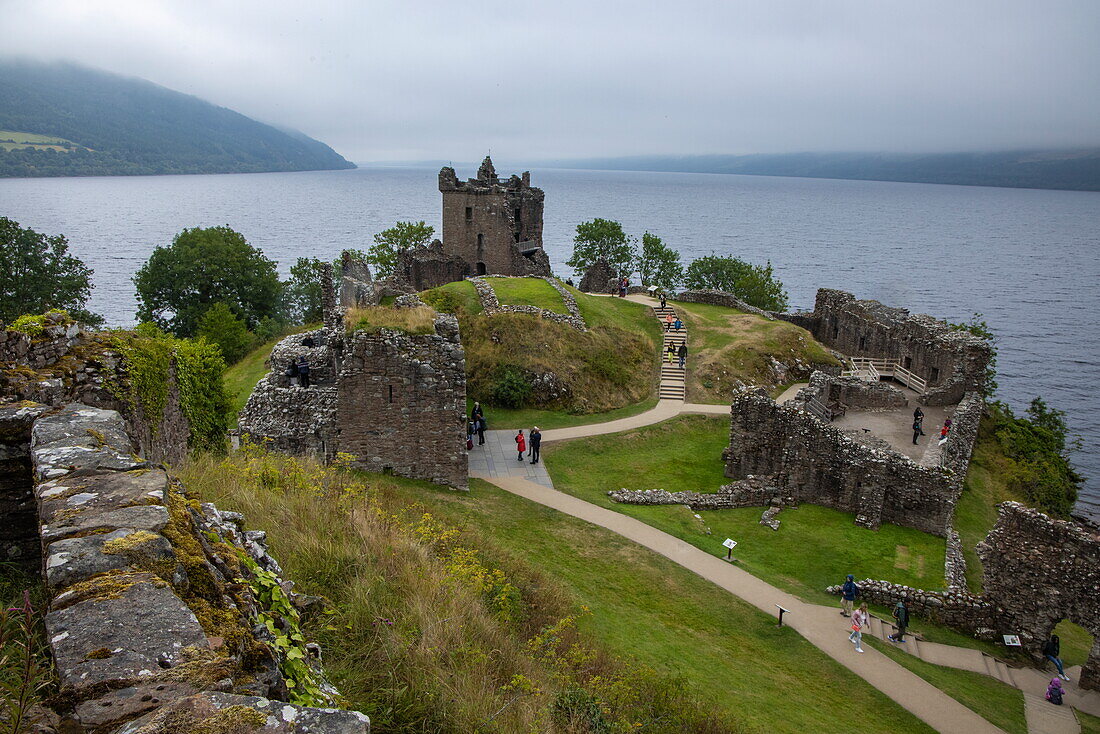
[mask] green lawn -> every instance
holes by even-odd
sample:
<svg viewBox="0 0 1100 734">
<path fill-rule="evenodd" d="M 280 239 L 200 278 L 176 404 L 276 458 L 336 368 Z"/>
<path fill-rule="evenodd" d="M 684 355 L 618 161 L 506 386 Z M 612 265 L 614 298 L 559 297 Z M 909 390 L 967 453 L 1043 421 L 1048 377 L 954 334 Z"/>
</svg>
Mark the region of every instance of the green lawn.
<svg viewBox="0 0 1100 734">
<path fill-rule="evenodd" d="M 633 331 L 641 330 L 652 338 L 656 350 L 663 341 L 663 327 L 659 322 L 651 307 L 621 298 L 594 296 L 583 293 L 573 287 L 564 286 L 577 300 L 578 308 L 590 329 L 602 326 L 614 326 Z"/>
<path fill-rule="evenodd" d="M 1093 716 L 1082 712 L 1078 710 L 1076 712 L 1081 728 L 1081 734 L 1100 734 L 1100 717 Z"/>
<path fill-rule="evenodd" d="M 864 637 L 864 641 L 933 685 L 947 693 L 961 703 L 1010 734 L 1026 734 L 1027 730 L 1022 692 L 989 676 L 978 673 L 933 665 L 902 651 L 896 646 L 871 637 Z"/>
<path fill-rule="evenodd" d="M 719 711 L 727 711 L 753 732 L 850 732 L 855 720 L 861 732 L 925 732 L 931 730 L 859 678 L 827 657 L 789 628 L 777 629 L 772 619 L 674 563 L 608 531 L 522 499 L 475 479 L 468 496 L 434 488 L 406 487 L 407 501 L 418 501 L 453 522 L 476 528 L 504 551 L 534 565 L 568 589 L 590 612 L 581 625 L 617 654 L 628 656 L 673 676 Z"/>
<path fill-rule="evenodd" d="M 736 555 L 742 567 L 755 575 L 805 599 L 820 603 L 836 603 L 836 598 L 824 592 L 824 587 L 841 582 L 847 573 L 862 577 L 883 578 L 928 589 L 943 587 L 944 540 L 916 530 L 885 524 L 876 532 L 853 524 L 854 515 L 812 505 L 786 509 L 779 515 L 782 525 L 777 532 L 758 524 L 762 508 L 693 512 L 683 506 L 648 507 L 613 503 L 605 492 L 619 488 L 713 491 L 728 481 L 724 476 L 721 452 L 728 442 L 728 418 L 686 416 L 635 431 L 550 444 L 543 447 L 543 456 L 556 488 L 639 519 L 715 555 L 725 555 L 721 542 L 728 537 L 738 540 Z"/>
<path fill-rule="evenodd" d="M 486 420 L 489 430 L 518 429 L 527 429 L 533 426 L 539 426 L 540 430 L 570 427 L 610 421 L 632 416 L 646 411 L 656 406 L 657 398 L 653 397 L 639 403 L 603 413 L 589 414 L 572 414 L 556 411 L 528 408 L 513 409 L 485 406 Z M 472 410 L 473 400 L 468 398 L 466 414 L 470 414 Z"/>
<path fill-rule="evenodd" d="M 560 293 L 545 281 L 540 278 L 523 277 L 507 278 L 494 278 L 485 279 L 493 289 L 501 305 L 529 305 L 565 315 L 569 314 Z"/>
<path fill-rule="evenodd" d="M 473 283 L 464 280 L 448 283 L 433 289 L 425 291 L 421 294 L 422 299 L 438 307 L 447 304 L 454 306 L 459 306 L 467 313 L 472 315 L 482 313 L 482 307 Z M 433 303 L 434 296 L 441 296 L 443 300 L 439 304 Z M 455 308 L 444 307 L 442 310 L 453 313 Z"/>
</svg>

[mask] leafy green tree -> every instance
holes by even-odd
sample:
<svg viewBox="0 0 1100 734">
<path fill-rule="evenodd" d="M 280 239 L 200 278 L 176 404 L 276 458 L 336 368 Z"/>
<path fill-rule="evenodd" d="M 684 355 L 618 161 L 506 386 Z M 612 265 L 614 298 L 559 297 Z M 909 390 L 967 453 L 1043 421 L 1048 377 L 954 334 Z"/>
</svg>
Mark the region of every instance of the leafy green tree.
<svg viewBox="0 0 1100 734">
<path fill-rule="evenodd" d="M 206 311 L 198 322 L 196 336 L 218 346 L 227 364 L 233 364 L 246 355 L 255 341 L 254 335 L 248 331 L 243 320 L 237 317 L 226 304 L 219 302 Z"/>
<path fill-rule="evenodd" d="M 156 248 L 145 265 L 133 276 L 139 304 L 137 320 L 152 322 L 179 337 L 190 337 L 196 333 L 199 320 L 215 303 L 223 303 L 243 320 L 247 329 L 253 330 L 264 317 L 281 317 L 284 311 L 284 287 L 276 271 L 276 263 L 248 243 L 243 236 L 227 226 L 185 229 L 175 237 L 171 246 Z"/>
<path fill-rule="evenodd" d="M 289 318 L 296 323 L 309 324 L 321 322 L 323 318 L 322 285 L 324 262 L 316 258 L 298 258 L 295 265 L 290 268 L 290 278 L 286 283 Z"/>
<path fill-rule="evenodd" d="M 565 263 L 581 275 L 600 258 L 605 259 L 620 275 L 632 272 L 635 259 L 635 242 L 623 232 L 622 225 L 618 222 L 598 218 L 591 221 L 577 224 L 573 256 Z"/>
<path fill-rule="evenodd" d="M 88 312 L 84 306 L 93 286 L 90 281 L 93 271 L 78 258 L 68 253 L 67 239 L 62 235 L 48 236 L 20 226 L 16 221 L 0 216 L 0 321 L 9 323 L 25 313 L 41 314 L 52 308 L 67 310 L 74 319 L 90 325 L 100 325 L 103 320 L 101 316 Z"/>
<path fill-rule="evenodd" d="M 395 269 L 400 253 L 414 247 L 428 244 L 434 234 L 434 228 L 423 221 L 417 222 L 399 222 L 392 227 L 377 234 L 364 259 L 375 267 L 375 275 L 379 278 L 388 277 Z"/>
<path fill-rule="evenodd" d="M 1067 445 L 1067 429 L 1064 412 L 1050 407 L 1038 396 L 1031 403 L 1027 410 L 1028 418 L 1016 417 L 1006 404 L 994 401 L 990 405 L 990 417 L 994 427 L 993 432 L 1007 459 L 1003 472 L 1010 489 L 1026 498 L 1028 503 L 1052 515 L 1067 517 L 1072 510 L 1083 480 L 1070 463 L 1070 454 L 1078 442 L 1073 440 Z"/>
<path fill-rule="evenodd" d="M 673 290 L 683 279 L 683 268 L 680 261 L 679 253 L 664 244 L 661 238 L 646 231 L 642 237 L 641 248 L 636 267 L 643 286 L 656 285 L 667 290 Z"/>
<path fill-rule="evenodd" d="M 763 267 L 751 264 L 739 258 L 710 255 L 696 259 L 688 267 L 684 279 L 688 288 L 717 290 L 733 294 L 750 305 L 766 310 L 781 311 L 788 307 L 788 296 L 781 281 L 775 277 L 770 261 Z"/>
</svg>

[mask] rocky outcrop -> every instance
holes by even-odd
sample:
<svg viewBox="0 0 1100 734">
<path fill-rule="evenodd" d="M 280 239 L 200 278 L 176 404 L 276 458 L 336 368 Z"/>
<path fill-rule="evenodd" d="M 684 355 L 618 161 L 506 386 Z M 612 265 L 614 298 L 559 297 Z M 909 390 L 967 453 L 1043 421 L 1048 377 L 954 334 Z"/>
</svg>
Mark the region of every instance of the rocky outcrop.
<svg viewBox="0 0 1100 734">
<path fill-rule="evenodd" d="M 617 293 L 618 274 L 606 259 L 598 258 L 586 271 L 579 284 L 579 291 L 586 293 Z"/>
<path fill-rule="evenodd" d="M 346 250 L 342 253 L 341 264 L 341 279 L 339 293 L 340 305 L 344 308 L 359 308 L 377 305 L 378 299 L 369 267 L 367 263 Z"/>
<path fill-rule="evenodd" d="M 60 714 L 65 731 L 162 733 L 203 730 L 204 722 L 221 721 L 230 707 L 261 731 L 287 731 L 306 722 L 318 722 L 310 731 L 368 732 L 369 723 L 362 714 L 286 705 L 287 685 L 280 671 L 281 654 L 267 642 L 265 626 L 255 626 L 262 608 L 246 582 L 255 567 L 278 574 L 278 564 L 267 554 L 262 533 L 244 533 L 241 516 L 191 501 L 163 470 L 139 457 L 120 413 L 77 404 L 51 411 L 40 405 L 21 408 L 36 416 L 29 431 L 38 527 L 47 584 L 52 597 L 44 625 L 60 682 Z M 335 691 L 326 681 L 321 690 Z M 313 663 L 321 681 L 319 662 Z"/>
</svg>

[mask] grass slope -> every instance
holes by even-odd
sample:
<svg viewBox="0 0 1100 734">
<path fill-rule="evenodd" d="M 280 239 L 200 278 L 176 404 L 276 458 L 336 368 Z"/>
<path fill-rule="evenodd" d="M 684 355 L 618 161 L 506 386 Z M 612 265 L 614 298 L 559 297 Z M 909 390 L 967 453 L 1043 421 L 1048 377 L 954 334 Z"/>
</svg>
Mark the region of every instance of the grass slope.
<svg viewBox="0 0 1100 734">
<path fill-rule="evenodd" d="M 836 364 L 835 358 L 804 329 L 784 321 L 769 321 L 759 316 L 720 306 L 679 302 L 671 303 L 687 324 L 689 355 L 687 374 L 688 399 L 693 402 L 712 403 L 727 403 L 731 392 L 739 383 L 754 384 L 774 388 L 798 378 L 807 378 L 815 364 Z M 788 366 L 785 373 L 775 370 L 776 362 Z"/>
<path fill-rule="evenodd" d="M 921 660 L 899 649 L 893 645 L 871 637 L 864 637 L 865 642 L 938 688 L 946 692 L 961 703 L 1010 734 L 1027 734 L 1027 728 L 1023 695 L 1020 690 L 985 675 L 973 672 L 938 666 Z"/>
<path fill-rule="evenodd" d="M 492 287 L 500 303 L 510 305 L 529 305 L 565 315 L 568 313 L 560 293 L 540 278 L 487 278 L 486 280 Z"/>
<path fill-rule="evenodd" d="M 550 444 L 543 448 L 543 457 L 557 489 L 639 519 L 715 555 L 726 555 L 721 543 L 727 536 L 738 541 L 737 556 L 744 569 L 807 600 L 829 604 L 837 601 L 823 589 L 842 580 L 847 573 L 891 580 L 924 588 L 942 587 L 945 540 L 918 531 L 886 524 L 876 532 L 854 525 L 854 515 L 811 505 L 783 510 L 779 532 L 759 524 L 761 507 L 700 512 L 701 519 L 683 506 L 646 507 L 613 503 L 605 492 L 620 488 L 713 491 L 726 482 L 721 454 L 728 441 L 728 419 L 699 416 L 686 416 L 635 431 Z"/>
<path fill-rule="evenodd" d="M 525 314 L 497 314 L 490 317 L 483 314 L 471 282 L 459 282 L 422 292 L 421 297 L 436 309 L 457 314 L 466 358 L 467 397 L 482 403 L 493 428 L 541 426 L 556 427 L 588 423 L 640 412 L 654 405 L 657 382 L 657 355 L 661 330 L 651 310 L 641 304 L 580 294 L 573 290 L 589 329 L 581 333 L 569 326 Z M 560 294 L 542 280 L 530 278 L 492 278 L 491 283 L 503 302 L 536 302 L 541 306 L 553 305 L 543 297 L 551 295 L 560 303 Z"/>
</svg>

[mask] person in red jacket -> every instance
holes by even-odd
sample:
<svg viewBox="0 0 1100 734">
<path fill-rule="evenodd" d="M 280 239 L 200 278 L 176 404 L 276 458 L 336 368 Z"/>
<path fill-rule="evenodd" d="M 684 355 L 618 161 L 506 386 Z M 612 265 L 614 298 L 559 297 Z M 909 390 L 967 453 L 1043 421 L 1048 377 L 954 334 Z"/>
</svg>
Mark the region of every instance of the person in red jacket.
<svg viewBox="0 0 1100 734">
<path fill-rule="evenodd" d="M 526 441 L 521 428 L 515 437 L 515 441 L 517 445 L 518 455 L 518 461 L 522 462 L 524 458 L 524 453 L 526 450 Z"/>
</svg>

